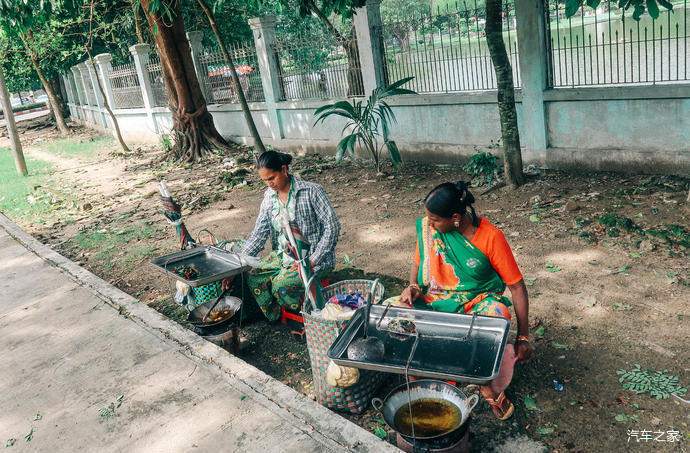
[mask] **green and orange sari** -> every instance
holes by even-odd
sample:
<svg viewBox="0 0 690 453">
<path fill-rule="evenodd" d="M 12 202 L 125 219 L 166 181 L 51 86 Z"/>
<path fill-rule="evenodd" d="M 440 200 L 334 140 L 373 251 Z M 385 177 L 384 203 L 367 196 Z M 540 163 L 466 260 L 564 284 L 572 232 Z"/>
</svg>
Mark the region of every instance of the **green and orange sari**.
<svg viewBox="0 0 690 453">
<path fill-rule="evenodd" d="M 425 217 L 417 220 L 417 244 L 419 272 L 418 283 L 422 289 L 422 295 L 414 301 L 414 308 L 428 309 L 445 312 L 469 314 L 475 313 L 512 319 L 508 308 L 512 304 L 508 298 L 503 295 L 506 285 L 494 268 L 486 255 L 461 234 L 454 230 L 447 233 L 442 233 L 434 229 Z M 401 306 L 399 296 L 390 299 L 393 305 Z"/>
</svg>

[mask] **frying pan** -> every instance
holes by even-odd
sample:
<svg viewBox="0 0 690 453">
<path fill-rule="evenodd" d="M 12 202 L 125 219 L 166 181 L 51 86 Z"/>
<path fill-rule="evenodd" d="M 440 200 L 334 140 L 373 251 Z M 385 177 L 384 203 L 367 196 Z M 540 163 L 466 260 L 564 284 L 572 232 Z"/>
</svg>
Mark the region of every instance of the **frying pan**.
<svg viewBox="0 0 690 453">
<path fill-rule="evenodd" d="M 218 299 L 201 304 L 188 314 L 188 323 L 197 328 L 206 328 L 216 326 L 218 326 L 227 322 L 241 309 L 242 304 L 242 300 L 233 296 L 226 296 L 226 292 L 223 292 Z M 215 309 L 215 311 L 229 311 L 219 319 L 212 321 L 202 321 L 209 311 L 209 309 Z"/>
</svg>

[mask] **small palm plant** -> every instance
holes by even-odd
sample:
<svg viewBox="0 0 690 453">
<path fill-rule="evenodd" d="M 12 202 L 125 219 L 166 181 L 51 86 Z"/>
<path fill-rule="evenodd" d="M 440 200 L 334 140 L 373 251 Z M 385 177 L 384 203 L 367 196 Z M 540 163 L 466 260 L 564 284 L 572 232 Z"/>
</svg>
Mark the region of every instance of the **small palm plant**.
<svg viewBox="0 0 690 453">
<path fill-rule="evenodd" d="M 384 99 L 397 95 L 418 93 L 400 87 L 414 78 L 408 77 L 397 81 L 387 86 L 375 89 L 366 101 L 342 101 L 320 107 L 313 113 L 317 117 L 314 126 L 332 115 L 345 117 L 348 121 L 341 134 L 348 130 L 352 132 L 342 138 L 336 149 L 336 160 L 341 161 L 346 151 L 354 157 L 355 146 L 359 145 L 364 147 L 371 155 L 375 162 L 377 172 L 381 173 L 381 157 L 385 147 L 388 151 L 395 167 L 402 162 L 396 143 L 388 138 L 389 132 L 389 125 L 396 120 L 391 108 Z M 381 138 L 383 143 L 378 145 Z"/>
</svg>

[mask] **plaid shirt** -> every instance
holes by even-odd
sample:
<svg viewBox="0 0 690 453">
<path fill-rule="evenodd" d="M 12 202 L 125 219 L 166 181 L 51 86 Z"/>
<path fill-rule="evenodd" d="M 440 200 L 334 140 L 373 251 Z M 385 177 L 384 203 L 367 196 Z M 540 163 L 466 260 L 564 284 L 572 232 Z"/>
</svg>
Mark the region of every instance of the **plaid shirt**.
<svg viewBox="0 0 690 453">
<path fill-rule="evenodd" d="M 315 264 L 314 271 L 329 270 L 335 268 L 335 249 L 340 233 L 340 225 L 335 212 L 329 200 L 325 190 L 321 185 L 293 177 L 293 192 L 296 202 L 295 220 L 300 230 L 310 245 L 309 259 Z M 277 249 L 277 238 L 278 232 L 272 229 L 270 216 L 273 204 L 280 202 L 276 191 L 268 188 L 265 193 L 254 228 L 241 253 L 256 256 L 264 247 L 266 241 L 270 234 L 273 251 Z"/>
</svg>

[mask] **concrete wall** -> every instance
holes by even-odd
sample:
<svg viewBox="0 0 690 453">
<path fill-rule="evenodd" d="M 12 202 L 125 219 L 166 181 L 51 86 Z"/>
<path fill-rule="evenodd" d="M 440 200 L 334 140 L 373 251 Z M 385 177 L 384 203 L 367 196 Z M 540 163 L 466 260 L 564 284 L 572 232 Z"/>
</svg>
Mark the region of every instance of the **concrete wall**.
<svg viewBox="0 0 690 453">
<path fill-rule="evenodd" d="M 687 86 L 658 86 L 654 87 L 599 88 L 548 90 L 544 92 L 548 147 L 541 152 L 523 148 L 523 158 L 526 164 L 532 163 L 550 168 L 608 170 L 631 172 L 666 172 L 676 174 L 690 174 L 690 100 Z M 417 160 L 457 161 L 473 154 L 475 146 L 483 148 L 500 138 L 500 125 L 495 92 L 405 96 L 390 101 L 397 119 L 390 136 L 397 142 L 404 157 Z M 314 110 L 326 103 L 321 101 L 277 102 L 277 108 L 282 138 L 273 140 L 270 129 L 268 112 L 263 102 L 250 105 L 260 134 L 266 142 L 278 148 L 298 152 L 334 152 L 345 122 L 334 116 L 314 128 Z M 209 105 L 218 131 L 228 139 L 240 143 L 253 144 L 239 105 Z M 158 135 L 148 121 L 146 109 L 122 109 L 115 111 L 125 138 L 138 141 L 158 141 Z M 169 131 L 173 122 L 166 108 L 156 108 L 153 116 L 159 132 Z M 89 119 L 88 124 L 103 128 L 102 124 L 93 120 L 98 117 L 97 108 L 70 105 L 74 112 L 78 109 Z M 517 92 L 518 121 L 522 133 L 525 126 L 522 112 L 521 93 Z"/>
</svg>

